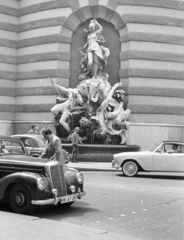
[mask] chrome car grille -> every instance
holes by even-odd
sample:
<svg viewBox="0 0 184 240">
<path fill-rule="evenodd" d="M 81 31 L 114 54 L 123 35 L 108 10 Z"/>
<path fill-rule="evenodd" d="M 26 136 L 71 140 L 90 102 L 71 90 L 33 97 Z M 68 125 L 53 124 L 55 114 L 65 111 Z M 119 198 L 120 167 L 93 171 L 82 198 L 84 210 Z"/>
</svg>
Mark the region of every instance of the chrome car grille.
<svg viewBox="0 0 184 240">
<path fill-rule="evenodd" d="M 52 183 L 52 187 L 57 189 L 58 191 L 58 197 L 67 195 L 67 188 L 65 179 L 64 175 L 63 166 L 61 165 L 53 165 L 55 166 L 50 166 L 51 179 Z"/>
</svg>

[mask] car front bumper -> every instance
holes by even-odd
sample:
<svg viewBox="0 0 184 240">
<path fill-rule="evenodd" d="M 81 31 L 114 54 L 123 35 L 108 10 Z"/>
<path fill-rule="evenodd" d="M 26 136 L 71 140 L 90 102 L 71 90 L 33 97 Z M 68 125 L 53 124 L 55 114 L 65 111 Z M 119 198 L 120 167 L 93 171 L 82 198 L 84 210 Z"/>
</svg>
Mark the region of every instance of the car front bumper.
<svg viewBox="0 0 184 240">
<path fill-rule="evenodd" d="M 84 192 L 78 191 L 77 193 L 73 194 L 60 197 L 57 196 L 57 191 L 56 189 L 52 189 L 54 190 L 52 191 L 54 196 L 54 198 L 43 200 L 33 200 L 30 202 L 34 205 L 57 205 L 58 203 L 63 204 L 68 202 L 72 202 L 76 200 L 76 199 L 80 199 L 82 197 L 86 195 L 86 192 L 82 191 Z"/>
<path fill-rule="evenodd" d="M 111 163 L 112 168 L 114 168 L 119 169 L 120 167 L 121 166 L 117 164 L 115 160 L 112 160 L 112 165 Z"/>
</svg>

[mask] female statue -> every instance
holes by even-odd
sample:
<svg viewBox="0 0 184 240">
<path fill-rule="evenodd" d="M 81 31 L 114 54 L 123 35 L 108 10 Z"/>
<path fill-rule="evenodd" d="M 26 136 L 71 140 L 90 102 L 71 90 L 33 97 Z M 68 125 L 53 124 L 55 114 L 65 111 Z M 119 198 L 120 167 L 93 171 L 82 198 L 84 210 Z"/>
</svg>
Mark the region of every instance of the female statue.
<svg viewBox="0 0 184 240">
<path fill-rule="evenodd" d="M 88 78 L 97 78 L 97 76 L 102 76 L 102 71 L 103 67 L 107 64 L 107 58 L 110 54 L 110 53 L 109 49 L 101 45 L 102 42 L 105 42 L 103 35 L 101 33 L 103 29 L 101 25 L 98 23 L 96 19 L 94 19 L 90 21 L 89 25 L 88 30 L 84 29 L 84 30 L 87 34 L 87 41 L 83 47 L 79 49 L 82 50 L 86 48 L 86 53 L 85 53 L 81 51 L 81 54 L 85 55 L 84 56 L 81 60 L 81 67 L 82 73 L 79 77 L 80 81 L 81 80 Z"/>
</svg>

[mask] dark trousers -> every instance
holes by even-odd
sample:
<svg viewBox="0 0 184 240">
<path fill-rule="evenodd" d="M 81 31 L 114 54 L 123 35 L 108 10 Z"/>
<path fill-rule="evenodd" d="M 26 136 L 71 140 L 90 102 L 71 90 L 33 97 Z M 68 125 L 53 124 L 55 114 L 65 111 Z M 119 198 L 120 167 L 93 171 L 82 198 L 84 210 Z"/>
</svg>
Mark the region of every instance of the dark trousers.
<svg viewBox="0 0 184 240">
<path fill-rule="evenodd" d="M 73 144 L 72 157 L 72 161 L 71 159 L 72 162 L 77 161 L 77 156 L 79 152 L 79 148 L 77 144 Z"/>
</svg>

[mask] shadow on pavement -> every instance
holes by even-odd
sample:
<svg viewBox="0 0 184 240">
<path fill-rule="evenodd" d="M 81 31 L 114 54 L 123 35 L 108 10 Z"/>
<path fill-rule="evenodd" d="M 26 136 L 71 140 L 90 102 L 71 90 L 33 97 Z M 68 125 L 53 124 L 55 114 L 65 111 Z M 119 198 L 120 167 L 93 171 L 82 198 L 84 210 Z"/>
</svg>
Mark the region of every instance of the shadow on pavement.
<svg viewBox="0 0 184 240">
<path fill-rule="evenodd" d="M 6 204 L 0 203 L 0 211 L 8 212 L 12 212 L 11 211 L 10 207 L 5 205 Z"/>
<path fill-rule="evenodd" d="M 163 175 L 156 173 L 158 174 L 152 174 L 146 173 L 144 174 L 140 173 L 136 176 L 132 177 L 128 177 L 122 174 L 117 174 L 115 175 L 119 177 L 130 178 L 144 178 L 159 179 L 168 179 L 172 180 L 170 179 L 175 180 L 184 180 L 184 176 L 171 175 L 167 175 L 165 174 L 167 173 L 163 173 L 166 175 Z"/>
<path fill-rule="evenodd" d="M 57 221 L 61 221 L 63 219 L 78 217 L 80 217 L 86 214 L 97 212 L 100 210 L 89 207 L 89 204 L 86 203 L 81 201 L 77 201 L 70 206 L 71 207 L 55 206 L 47 206 L 36 208 L 34 212 L 28 216 L 48 219 Z M 10 207 L 0 203 L 0 211 L 13 213 L 10 208 Z"/>
<path fill-rule="evenodd" d="M 69 207 L 57 206 L 50 206 L 38 208 L 33 212 L 32 216 L 54 220 L 59 221 L 61 221 L 61 219 L 65 219 L 69 218 L 80 217 L 86 214 L 97 212 L 100 210 L 89 207 L 89 204 L 86 203 L 81 201 L 77 201 Z"/>
</svg>

